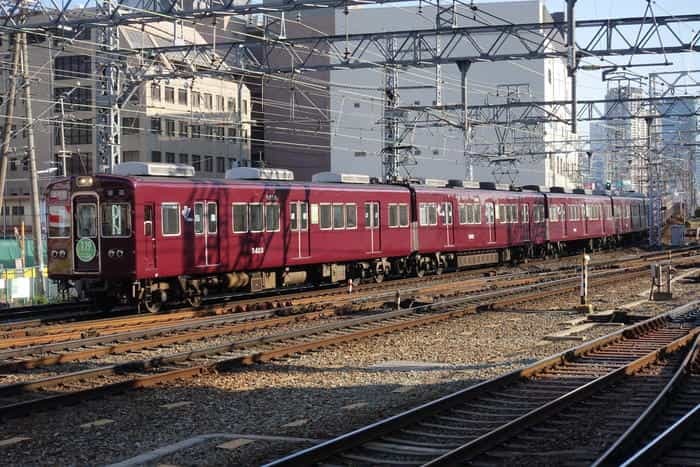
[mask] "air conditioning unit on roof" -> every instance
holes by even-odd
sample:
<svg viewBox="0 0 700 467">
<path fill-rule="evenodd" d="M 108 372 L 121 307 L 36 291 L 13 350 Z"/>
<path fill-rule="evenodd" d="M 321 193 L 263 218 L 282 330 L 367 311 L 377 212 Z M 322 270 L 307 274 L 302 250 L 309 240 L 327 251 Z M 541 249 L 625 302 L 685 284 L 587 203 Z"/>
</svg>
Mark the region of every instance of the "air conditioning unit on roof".
<svg viewBox="0 0 700 467">
<path fill-rule="evenodd" d="M 335 183 L 358 184 L 370 184 L 370 179 L 369 175 L 361 174 L 338 173 L 332 172 L 320 172 L 312 176 L 312 181 L 319 183 Z"/>
<path fill-rule="evenodd" d="M 190 165 L 183 164 L 163 163 L 132 161 L 122 163 L 115 165 L 112 171 L 113 175 L 134 176 L 152 176 L 175 177 L 193 177 L 195 173 L 194 168 Z"/>
<path fill-rule="evenodd" d="M 294 180 L 294 175 L 292 171 L 287 169 L 267 168 L 241 167 L 234 167 L 226 171 L 225 178 L 232 180 L 269 180 L 292 181 Z"/>
</svg>

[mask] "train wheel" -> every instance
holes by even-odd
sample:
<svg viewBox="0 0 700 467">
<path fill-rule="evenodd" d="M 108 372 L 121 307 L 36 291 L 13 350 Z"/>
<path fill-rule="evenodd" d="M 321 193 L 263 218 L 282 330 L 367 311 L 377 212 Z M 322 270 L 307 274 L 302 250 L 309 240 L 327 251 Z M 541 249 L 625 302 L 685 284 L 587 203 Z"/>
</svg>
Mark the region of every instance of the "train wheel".
<svg viewBox="0 0 700 467">
<path fill-rule="evenodd" d="M 162 308 L 162 301 L 154 294 L 146 294 L 139 304 L 139 311 L 144 310 L 150 313 L 158 313 Z"/>
</svg>

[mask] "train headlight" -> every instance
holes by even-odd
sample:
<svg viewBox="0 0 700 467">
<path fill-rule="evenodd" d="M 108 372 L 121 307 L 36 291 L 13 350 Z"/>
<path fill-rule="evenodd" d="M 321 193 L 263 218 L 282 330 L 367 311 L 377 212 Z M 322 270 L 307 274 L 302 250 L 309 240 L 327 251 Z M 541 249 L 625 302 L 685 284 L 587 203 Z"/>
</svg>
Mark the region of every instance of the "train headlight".
<svg viewBox="0 0 700 467">
<path fill-rule="evenodd" d="M 76 185 L 79 187 L 90 187 L 92 186 L 94 181 L 92 176 L 79 176 L 76 181 Z"/>
</svg>

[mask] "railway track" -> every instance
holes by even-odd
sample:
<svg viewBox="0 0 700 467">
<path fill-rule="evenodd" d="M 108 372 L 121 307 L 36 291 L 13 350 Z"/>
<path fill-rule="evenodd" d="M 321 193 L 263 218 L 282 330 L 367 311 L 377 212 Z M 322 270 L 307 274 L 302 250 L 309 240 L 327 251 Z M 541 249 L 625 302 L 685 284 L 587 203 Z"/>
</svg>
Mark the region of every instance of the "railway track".
<svg viewBox="0 0 700 467">
<path fill-rule="evenodd" d="M 51 323 L 62 323 L 89 320 L 99 317 L 123 316 L 135 312 L 133 307 L 123 306 L 108 310 L 95 310 L 95 305 L 87 302 L 61 303 L 29 306 L 13 308 L 0 311 L 0 334 L 17 336 L 24 332 L 31 332 L 30 328 L 38 328 Z M 259 293 L 247 293 L 225 294 L 214 296 L 207 300 L 204 309 L 199 313 L 206 313 L 208 308 L 215 307 L 223 302 L 236 301 L 237 311 L 253 311 L 261 304 L 269 308 L 280 300 L 284 302 L 291 300 L 309 301 L 326 296 L 330 296 L 339 294 L 337 286 L 330 286 L 320 289 L 309 290 L 309 287 L 301 287 L 283 291 L 278 290 Z M 616 266 L 620 261 L 645 263 L 657 259 L 664 259 L 670 256 L 677 257 L 697 254 L 700 246 L 690 246 L 663 252 L 646 253 L 618 259 L 607 259 L 600 261 L 595 261 L 590 264 L 591 269 L 603 269 Z M 474 277 L 486 271 L 492 271 L 495 266 L 489 266 L 483 269 L 454 272 L 440 276 L 431 276 L 397 279 L 391 282 L 392 287 L 396 284 L 404 287 L 414 283 L 423 283 L 427 281 L 448 282 L 455 277 Z M 578 264 L 574 263 L 558 268 L 552 272 L 563 272 L 575 270 Z M 362 290 L 382 289 L 386 284 L 369 284 L 362 284 Z M 530 260 L 529 265 L 535 267 L 548 264 L 550 260 Z M 171 314 L 181 313 L 181 309 L 174 309 Z"/>
<path fill-rule="evenodd" d="M 623 427 L 627 417 L 644 411 L 646 399 L 652 399 L 683 363 L 683 356 L 700 332 L 700 303 L 696 302 L 518 370 L 449 395 L 268 464 L 274 466 L 322 464 L 330 465 L 454 465 L 467 463 L 471 465 L 538 464 L 584 463 L 596 460 L 595 442 L 588 443 L 576 435 L 586 431 L 589 420 L 597 421 L 591 413 L 603 410 Z M 610 398 L 616 398 L 618 393 L 633 395 L 611 411 Z"/>
<path fill-rule="evenodd" d="M 136 388 L 156 385 L 167 381 L 230 369 L 292 355 L 303 352 L 452 319 L 474 312 L 481 308 L 540 299 L 544 296 L 567 293 L 578 286 L 578 278 L 556 280 L 543 284 L 529 285 L 442 300 L 433 304 L 346 319 L 331 323 L 260 337 L 228 341 L 224 344 L 204 346 L 196 350 L 143 359 L 134 359 L 132 354 L 122 362 L 0 386 L 0 418 L 30 413 L 36 410 L 78 402 L 89 398 Z M 620 273 L 616 271 L 598 280 L 611 282 L 620 280 Z M 39 362 L 45 364 L 69 361 L 76 356 L 63 355 L 51 361 Z M 76 351 L 84 358 L 96 349 L 88 348 Z M 157 340 L 150 345 L 169 345 Z M 17 368 L 18 364 L 13 362 L 6 369 Z M 632 274 L 647 274 L 645 269 Z M 25 362 L 18 366 L 32 366 Z M 129 350 L 127 343 L 122 350 Z"/>
</svg>

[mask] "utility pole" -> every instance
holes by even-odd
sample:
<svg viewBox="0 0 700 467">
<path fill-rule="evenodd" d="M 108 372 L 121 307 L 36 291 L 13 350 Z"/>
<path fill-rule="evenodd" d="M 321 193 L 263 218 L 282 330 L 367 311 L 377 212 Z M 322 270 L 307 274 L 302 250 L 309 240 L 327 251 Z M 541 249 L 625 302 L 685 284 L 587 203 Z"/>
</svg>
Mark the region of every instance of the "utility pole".
<svg viewBox="0 0 700 467">
<path fill-rule="evenodd" d="M 398 87 L 398 67 L 392 64 L 388 64 L 385 69 L 384 126 L 384 146 L 383 151 L 384 177 L 385 182 L 389 183 L 394 182 L 399 179 L 399 149 L 398 145 L 399 129 L 399 121 L 396 108 L 399 104 Z M 393 57 L 396 46 L 396 39 L 390 38 L 387 44 L 389 56 Z"/>
<path fill-rule="evenodd" d="M 20 33 L 17 38 L 21 43 L 22 83 L 24 90 L 25 112 L 27 135 L 29 166 L 31 187 L 32 209 L 32 232 L 34 243 L 34 254 L 40 280 L 38 282 L 38 293 L 43 296 L 45 289 L 44 279 L 43 240 L 40 210 L 38 176 L 36 162 L 36 156 L 33 126 L 33 119 L 31 99 L 31 85 L 29 77 L 27 33 Z"/>
<path fill-rule="evenodd" d="M 12 140 L 12 125 L 14 117 L 16 98 L 17 77 L 19 72 L 20 51 L 19 34 L 14 34 L 9 37 L 14 38 L 14 44 L 12 50 L 12 67 L 11 72 L 8 78 L 9 82 L 7 100 L 7 112 L 5 118 L 5 124 L 3 130 L 3 139 L 1 151 L 2 160 L 0 166 L 0 210 L 4 217 L 7 171 L 11 140 Z"/>
<path fill-rule="evenodd" d="M 578 66 L 576 45 L 575 38 L 575 32 L 576 24 L 574 15 L 576 0 L 566 0 L 567 6 L 567 36 L 566 40 L 567 50 L 567 73 L 571 80 L 571 130 L 573 134 L 577 133 L 577 105 L 576 82 L 576 71 Z"/>
</svg>

